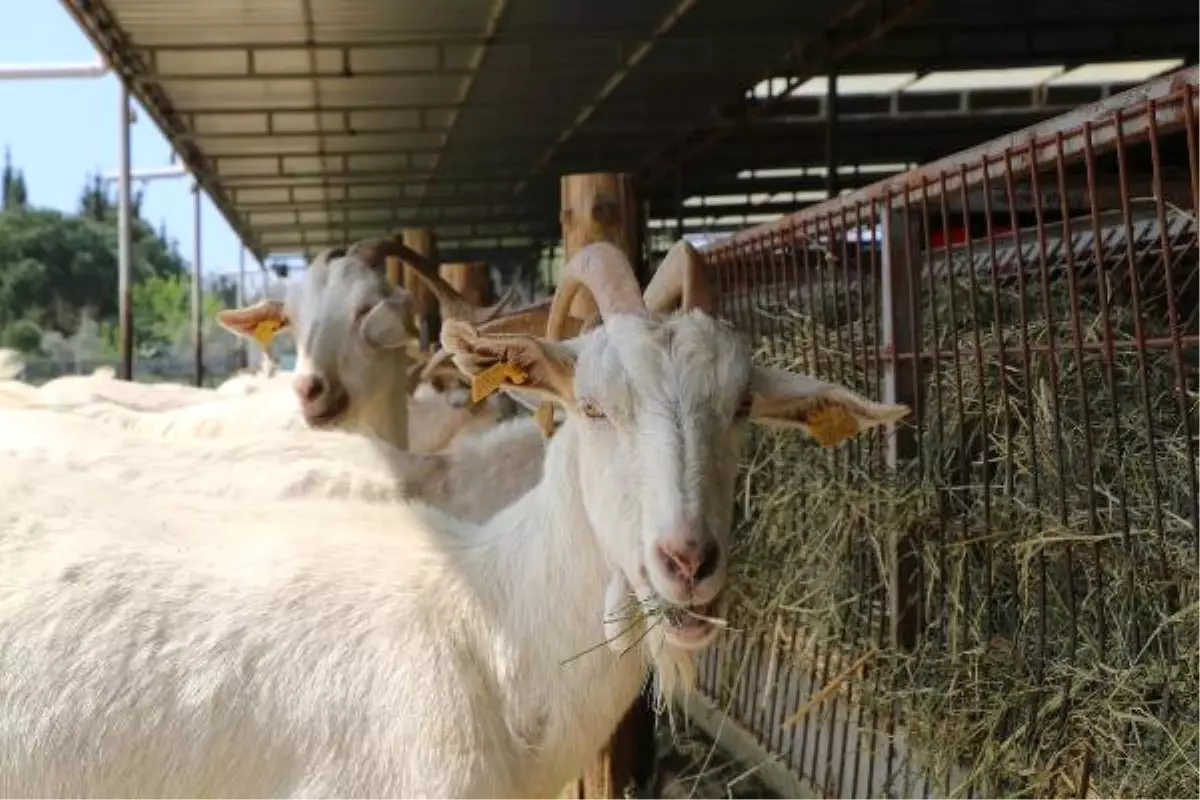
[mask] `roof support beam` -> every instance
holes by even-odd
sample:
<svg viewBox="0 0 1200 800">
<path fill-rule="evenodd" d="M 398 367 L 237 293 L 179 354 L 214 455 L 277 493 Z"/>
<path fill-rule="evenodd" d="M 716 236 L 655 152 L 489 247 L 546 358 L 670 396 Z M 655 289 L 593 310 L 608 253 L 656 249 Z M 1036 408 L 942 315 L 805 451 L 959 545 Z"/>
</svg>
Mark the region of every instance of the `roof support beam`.
<svg viewBox="0 0 1200 800">
<path fill-rule="evenodd" d="M 262 233 L 264 244 L 269 247 L 278 248 L 284 245 L 301 245 L 330 243 L 339 244 L 371 236 L 381 236 L 397 226 L 384 224 L 355 224 L 348 227 L 337 225 L 307 226 L 303 227 L 287 226 L 266 229 Z M 457 238 L 488 237 L 540 236 L 544 239 L 554 235 L 557 224 L 553 219 L 550 223 L 442 223 L 429 226 L 440 236 Z M 419 221 L 410 224 L 419 225 Z"/>
<path fill-rule="evenodd" d="M 644 36 L 644 27 L 590 25 L 583 31 L 574 26 L 542 26 L 506 27 L 503 36 L 505 45 L 535 45 L 570 41 L 573 46 L 596 43 L 610 43 L 621 47 Z M 428 30 L 412 35 L 363 40 L 324 40 L 319 46 L 323 48 L 395 51 L 399 49 L 441 46 L 476 47 L 489 43 L 487 33 L 473 29 Z M 186 39 L 187 31 L 179 41 L 151 43 L 133 48 L 134 52 L 147 54 L 151 51 L 161 53 L 219 54 L 234 51 L 257 50 L 267 52 L 300 50 L 306 45 L 298 41 L 261 42 L 252 40 L 243 41 L 199 42 Z M 670 42 L 691 44 L 701 47 L 709 47 L 715 44 L 741 41 L 750 45 L 763 40 L 780 40 L 779 25 L 766 23 L 742 23 L 724 27 L 717 33 L 672 33 Z"/>
<path fill-rule="evenodd" d="M 797 44 L 786 54 L 780 67 L 765 75 L 764 79 L 779 75 L 792 75 L 782 95 L 831 64 L 842 62 L 857 53 L 867 44 L 880 38 L 921 7 L 927 4 L 928 0 L 860 0 L 847 11 L 832 21 L 822 34 Z M 733 105 L 744 110 L 741 115 L 700 129 L 662 149 L 651 152 L 642 162 L 639 170 L 649 186 L 664 177 L 698 151 L 717 142 L 743 121 L 768 110 L 778 98 L 773 98 L 748 109 L 743 94 Z"/>
<path fill-rule="evenodd" d="M 528 216 L 516 214 L 496 215 L 480 215 L 472 217 L 449 219 L 431 209 L 413 215 L 387 214 L 387 209 L 379 209 L 383 212 L 376 220 L 363 220 L 341 215 L 301 222 L 298 213 L 294 221 L 263 224 L 255 224 L 255 230 L 264 235 L 275 233 L 316 228 L 325 228 L 348 231 L 352 234 L 365 232 L 380 234 L 395 226 L 414 227 L 442 226 L 470 228 L 474 230 L 500 226 L 506 229 L 521 230 L 530 229 L 540 231 L 554 226 Z"/>
<path fill-rule="evenodd" d="M 533 165 L 527 177 L 513 190 L 517 194 L 527 186 L 528 180 L 545 168 L 560 147 L 585 125 L 601 104 L 623 83 L 625 79 L 650 52 L 656 43 L 668 34 L 695 4 L 698 0 L 678 0 L 648 38 L 640 42 L 615 72 L 611 74 L 594 98 L 581 108 L 570 125 L 559 136 L 538 158 Z"/>
<path fill-rule="evenodd" d="M 458 126 L 460 110 L 466 106 L 471 95 L 478 72 L 495 38 L 496 32 L 508 6 L 508 0 L 492 0 L 483 34 L 484 42 L 473 52 L 468 66 L 470 73 L 464 80 L 457 93 L 456 102 L 459 108 L 450 113 L 445 127 L 448 131 L 442 145 L 442 154 L 449 148 L 451 139 Z M 435 173 L 441 165 L 441 152 L 433 168 Z"/>
</svg>

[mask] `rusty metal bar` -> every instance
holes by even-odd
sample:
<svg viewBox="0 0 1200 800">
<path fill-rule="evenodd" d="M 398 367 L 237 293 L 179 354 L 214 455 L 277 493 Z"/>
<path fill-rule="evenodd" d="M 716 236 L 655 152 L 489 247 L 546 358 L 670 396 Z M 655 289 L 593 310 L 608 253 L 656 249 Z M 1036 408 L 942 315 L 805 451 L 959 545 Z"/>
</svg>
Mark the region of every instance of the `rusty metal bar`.
<svg viewBox="0 0 1200 800">
<path fill-rule="evenodd" d="M 1171 738 L 1188 720 L 1189 677 L 1178 669 L 1183 642 L 1194 637 L 1179 609 L 1193 593 L 1197 519 L 1200 310 L 1200 235 L 1197 230 L 1197 70 L 1187 69 L 1119 96 L 708 245 L 702 251 L 722 290 L 722 314 L 751 337 L 760 356 L 913 409 L 905 423 L 829 453 L 795 452 L 754 469 L 741 514 L 752 521 L 756 492 L 795 485 L 789 508 L 768 513 L 794 537 L 798 567 L 822 554 L 831 584 L 805 588 L 801 614 L 780 610 L 776 629 L 788 631 L 790 648 L 748 634 L 733 645 L 750 667 L 733 690 L 733 713 L 794 771 L 826 796 L 1031 794 L 1128 791 L 1135 782 L 1144 796 L 1176 795 L 1188 789 L 1154 762 L 1130 772 L 1130 752 L 1111 753 L 1089 741 L 1065 763 L 1061 741 L 1085 723 L 1124 749 L 1133 718 L 1092 718 L 1112 711 L 1104 681 L 1140 681 L 1136 711 Z M 788 731 L 778 731 L 778 696 L 794 707 L 794 693 L 821 694 Z M 1003 764 L 980 757 L 980 744 L 953 739 L 965 727 L 1007 751 Z M 864 674 L 843 671 L 869 645 L 879 652 Z M 824 540 L 816 533 L 832 523 L 842 538 Z M 932 748 L 944 756 L 936 767 L 923 757 Z M 868 496 L 852 502 L 840 499 L 850 489 Z M 802 624 L 812 613 L 823 627 Z"/>
<path fill-rule="evenodd" d="M 919 187 L 926 177 L 947 174 L 946 190 L 957 190 L 962 179 L 974 184 L 980 183 L 985 175 L 990 178 L 1024 174 L 1033 168 L 1052 166 L 1057 159 L 1056 143 L 1059 133 L 1063 134 L 1063 158 L 1067 163 L 1084 157 L 1085 142 L 1095 149 L 1116 147 L 1114 113 L 1123 116 L 1123 136 L 1126 142 L 1140 141 L 1148 135 L 1150 113 L 1154 114 L 1159 128 L 1181 127 L 1189 108 L 1194 108 L 1194 94 L 1200 81 L 1200 68 L 1188 67 L 1112 97 L 1081 107 L 1069 113 L 928 164 L 910 172 L 887 178 L 830 202 L 852 206 L 868 202 L 873 198 L 900 197 L 906 189 Z M 764 235 L 773 227 L 795 226 L 826 211 L 822 203 L 782 220 L 746 229 L 722 244 L 730 245 Z M 1004 160 L 1004 152 L 1021 150 L 1031 140 L 1039 142 L 1032 152 L 1016 153 L 1008 166 Z M 1153 109 L 1140 105 L 1151 100 L 1159 101 Z M 1084 127 L 1092 125 L 1091 137 L 1084 136 Z M 1185 99 L 1187 85 L 1191 86 L 1193 94 Z M 966 175 L 959 178 L 961 166 L 966 168 Z"/>
</svg>

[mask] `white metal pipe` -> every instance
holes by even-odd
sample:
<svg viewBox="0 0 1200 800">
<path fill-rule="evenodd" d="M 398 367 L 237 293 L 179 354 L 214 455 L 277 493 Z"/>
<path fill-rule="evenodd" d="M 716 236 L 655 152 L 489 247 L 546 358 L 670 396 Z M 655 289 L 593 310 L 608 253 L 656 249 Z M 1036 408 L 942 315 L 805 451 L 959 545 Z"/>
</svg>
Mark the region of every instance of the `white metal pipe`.
<svg viewBox="0 0 1200 800">
<path fill-rule="evenodd" d="M 88 64 L 0 64 L 0 80 L 47 79 L 76 78 L 99 78 L 107 76 L 111 70 L 106 64 L 99 62 Z"/>
<path fill-rule="evenodd" d="M 194 349 L 194 380 L 197 387 L 203 386 L 204 375 L 203 352 L 202 283 L 201 211 L 202 207 L 202 193 L 198 184 L 193 186 L 194 202 L 194 260 L 191 293 L 193 345 Z"/>
<path fill-rule="evenodd" d="M 188 176 L 189 172 L 183 165 L 134 171 L 129 174 L 130 180 L 145 181 L 167 179 Z M 120 179 L 120 173 L 102 176 L 102 180 L 107 183 L 116 181 Z"/>
<path fill-rule="evenodd" d="M 131 222 L 130 177 L 131 150 L 130 133 L 131 125 L 129 95 L 127 87 L 122 82 L 120 86 L 119 137 L 118 207 L 119 289 L 119 337 L 120 363 L 119 378 L 132 381 L 133 335 L 133 326 L 131 296 L 132 227 Z"/>
<path fill-rule="evenodd" d="M 246 248 L 239 242 L 238 275 L 235 304 L 239 309 L 245 306 L 245 282 L 246 278 L 245 265 Z M 249 364 L 249 344 L 246 337 L 239 337 L 239 354 L 238 358 L 239 366 L 245 369 Z"/>
</svg>

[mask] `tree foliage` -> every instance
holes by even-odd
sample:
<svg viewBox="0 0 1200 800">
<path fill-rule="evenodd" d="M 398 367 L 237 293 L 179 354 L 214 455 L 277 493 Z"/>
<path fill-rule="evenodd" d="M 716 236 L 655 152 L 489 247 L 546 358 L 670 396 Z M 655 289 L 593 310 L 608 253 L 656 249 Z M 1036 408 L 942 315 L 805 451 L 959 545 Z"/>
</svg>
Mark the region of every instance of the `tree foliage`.
<svg viewBox="0 0 1200 800">
<path fill-rule="evenodd" d="M 4 205 L 0 215 L 0 340 L 26 352 L 40 350 L 44 355 L 80 359 L 95 358 L 115 352 L 118 308 L 118 239 L 116 206 L 99 175 L 88 176 L 81 191 L 78 214 L 29 206 L 24 178 L 6 152 L 1 188 Z M 135 340 L 140 354 L 164 354 L 186 350 L 190 339 L 190 270 L 173 243 L 167 240 L 165 228 L 158 231 L 140 217 L 140 194 L 132 210 L 132 288 Z M 205 291 L 204 312 L 207 327 L 233 287 L 226 281 Z"/>
</svg>

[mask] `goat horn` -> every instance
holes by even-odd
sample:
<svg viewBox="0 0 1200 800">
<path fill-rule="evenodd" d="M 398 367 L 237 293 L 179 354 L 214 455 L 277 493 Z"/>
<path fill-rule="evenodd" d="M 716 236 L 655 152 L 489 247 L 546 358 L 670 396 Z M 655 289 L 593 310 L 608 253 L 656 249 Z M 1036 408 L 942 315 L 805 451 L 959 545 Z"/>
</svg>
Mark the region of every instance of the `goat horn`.
<svg viewBox="0 0 1200 800">
<path fill-rule="evenodd" d="M 497 302 L 490 306 L 480 308 L 475 311 L 478 317 L 477 326 L 489 321 L 499 318 L 504 310 L 517 296 L 517 286 L 514 282 L 509 288 L 501 297 Z"/>
<path fill-rule="evenodd" d="M 646 289 L 644 297 L 647 308 L 652 313 L 666 312 L 678 306 L 685 310 L 696 308 L 715 315 L 717 306 L 715 289 L 709 280 L 703 258 L 688 241 L 681 239 L 670 248 L 663 259 Z"/>
<path fill-rule="evenodd" d="M 629 261 L 621 250 L 608 242 L 597 242 L 585 246 L 571 258 L 565 266 L 559 286 L 552 300 L 546 335 L 548 339 L 555 340 L 562 336 L 572 301 L 580 289 L 586 289 L 596 304 L 601 320 L 605 320 L 617 313 L 646 314 L 647 309 Z"/>
<path fill-rule="evenodd" d="M 586 246 L 576 253 L 565 266 L 559 286 L 552 300 L 545 338 L 551 341 L 560 340 L 567 325 L 571 303 L 580 289 L 587 289 L 598 309 L 591 314 L 581 328 L 594 321 L 602 321 L 617 313 L 646 314 L 647 308 L 640 291 L 630 261 L 618 247 L 606 242 L 596 242 Z M 538 408 L 535 419 L 548 439 L 554 432 L 553 404 L 543 403 Z"/>
<path fill-rule="evenodd" d="M 332 247 L 324 250 L 317 254 L 311 262 L 311 266 L 316 267 L 322 267 L 332 260 L 346 255 L 347 251 L 345 247 Z"/>
<path fill-rule="evenodd" d="M 418 275 L 434 295 L 440 305 L 445 318 L 462 320 L 477 325 L 495 315 L 494 307 L 480 308 L 470 303 L 438 274 L 437 265 L 434 261 L 397 240 L 389 238 L 359 241 L 349 248 L 347 255 L 358 258 L 373 269 L 381 270 L 386 256 L 396 256 L 415 269 Z"/>
</svg>

